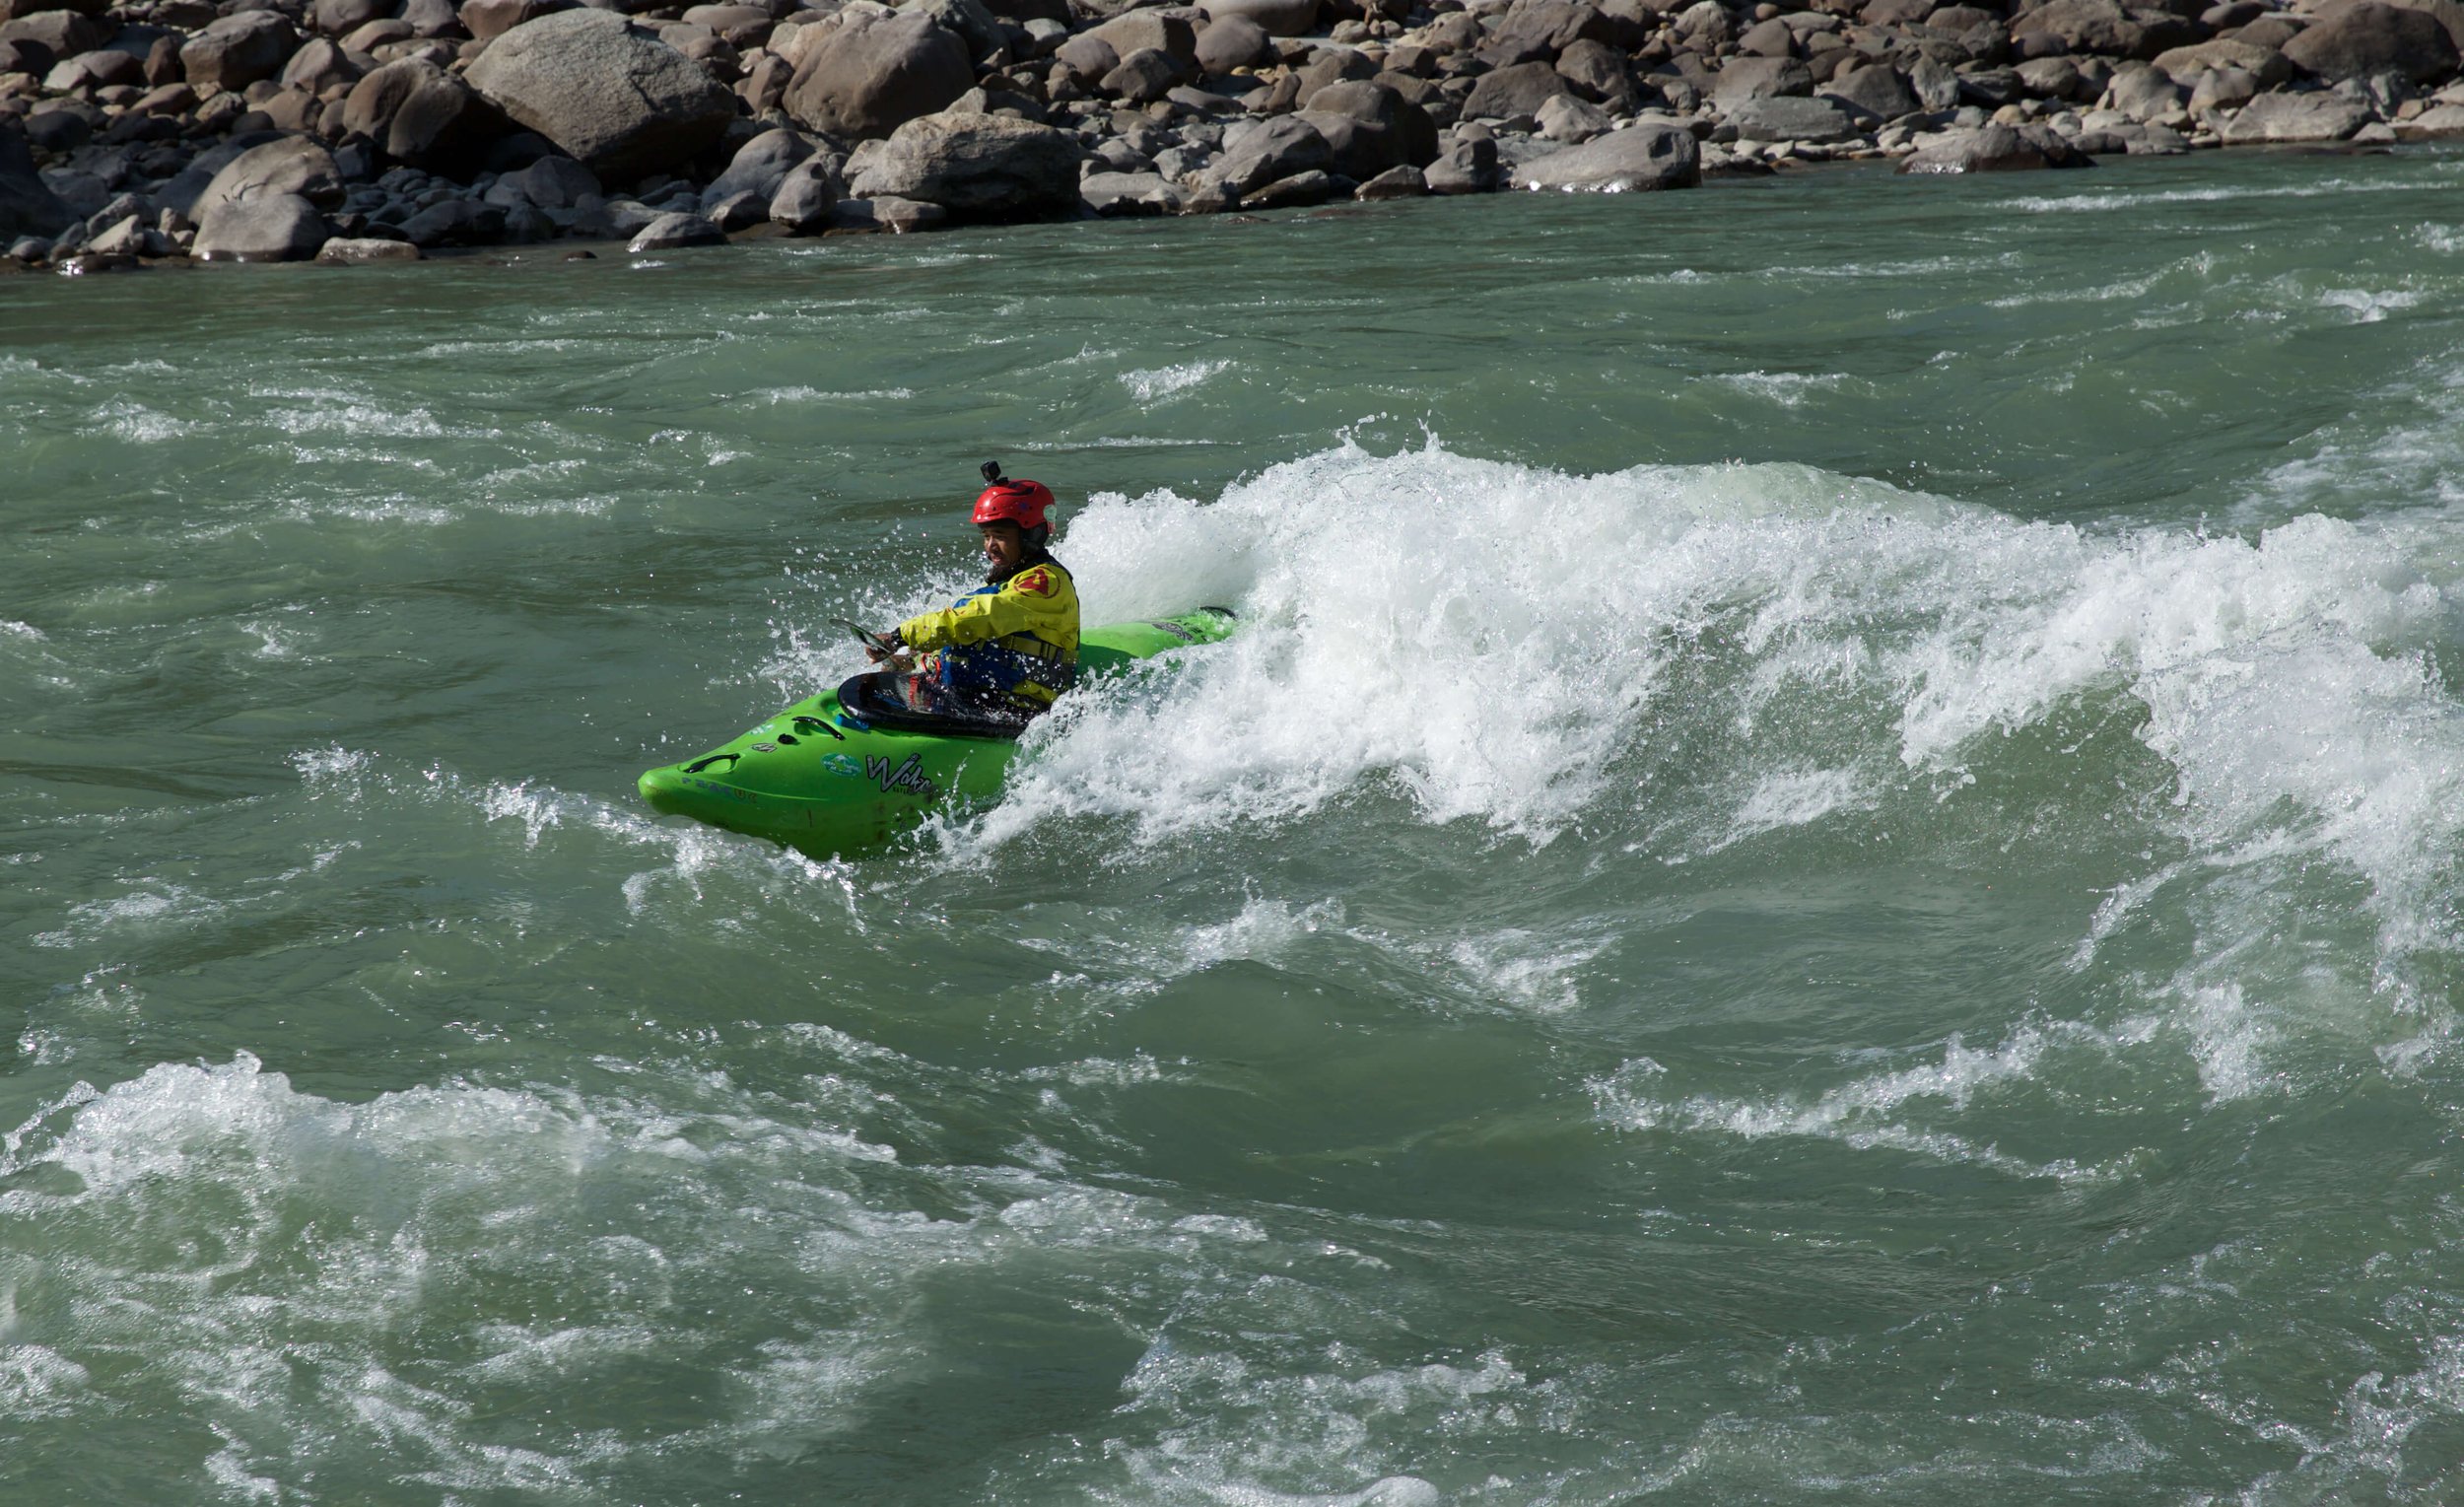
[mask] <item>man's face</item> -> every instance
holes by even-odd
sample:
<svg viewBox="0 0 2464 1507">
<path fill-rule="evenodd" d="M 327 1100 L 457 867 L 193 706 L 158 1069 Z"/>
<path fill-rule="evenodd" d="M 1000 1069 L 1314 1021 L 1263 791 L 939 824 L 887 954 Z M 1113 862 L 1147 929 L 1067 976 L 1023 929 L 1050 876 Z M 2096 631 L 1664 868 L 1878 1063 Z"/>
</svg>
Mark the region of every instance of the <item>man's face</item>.
<svg viewBox="0 0 2464 1507">
<path fill-rule="evenodd" d="M 1022 563 L 1026 546 L 1023 530 L 1013 522 L 997 521 L 981 525 L 984 554 L 993 570 L 1008 571 Z"/>
</svg>

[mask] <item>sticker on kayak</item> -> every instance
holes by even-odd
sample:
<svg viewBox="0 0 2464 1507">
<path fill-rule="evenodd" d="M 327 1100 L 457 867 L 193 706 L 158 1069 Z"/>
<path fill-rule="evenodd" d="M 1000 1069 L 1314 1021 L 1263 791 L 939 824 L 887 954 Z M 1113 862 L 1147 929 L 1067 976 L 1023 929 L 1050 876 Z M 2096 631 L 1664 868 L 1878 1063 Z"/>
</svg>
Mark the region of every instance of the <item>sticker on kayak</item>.
<svg viewBox="0 0 2464 1507">
<path fill-rule="evenodd" d="M 707 792 L 745 803 L 754 803 L 759 799 L 754 793 L 735 787 L 691 776 L 685 776 L 682 783 Z"/>
<path fill-rule="evenodd" d="M 938 794 L 938 787 L 922 770 L 921 754 L 911 754 L 902 763 L 885 756 L 865 756 L 860 763 L 849 754 L 830 754 L 821 759 L 822 766 L 837 776 L 870 780 L 885 793 L 895 789 L 903 789 L 927 799 Z"/>
<path fill-rule="evenodd" d="M 937 793 L 937 788 L 931 780 L 923 774 L 921 754 L 910 754 L 905 761 L 894 766 L 890 758 L 883 756 L 866 756 L 864 763 L 866 776 L 874 781 L 885 793 L 893 789 L 905 789 L 927 799 Z"/>
<path fill-rule="evenodd" d="M 1183 625 L 1165 620 L 1155 620 L 1147 625 L 1181 640 L 1186 643 L 1197 643 L 1195 635 Z"/>
</svg>

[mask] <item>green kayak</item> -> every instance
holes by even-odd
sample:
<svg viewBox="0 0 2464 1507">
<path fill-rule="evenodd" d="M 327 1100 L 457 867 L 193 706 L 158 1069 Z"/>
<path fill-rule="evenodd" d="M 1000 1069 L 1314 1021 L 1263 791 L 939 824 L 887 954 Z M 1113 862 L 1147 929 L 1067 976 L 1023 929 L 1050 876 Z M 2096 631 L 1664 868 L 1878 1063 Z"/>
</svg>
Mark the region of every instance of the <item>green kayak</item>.
<svg viewBox="0 0 2464 1507">
<path fill-rule="evenodd" d="M 815 856 L 851 855 L 879 849 L 934 811 L 990 801 L 999 794 L 1020 727 L 916 713 L 887 692 L 891 675 L 863 674 L 779 713 L 720 747 L 689 761 L 647 771 L 639 779 L 640 795 L 653 808 L 740 833 L 774 840 Z M 1208 608 L 1177 617 L 1103 627 L 1083 634 L 1079 661 L 1080 677 L 1104 675 L 1130 662 L 1229 637 L 1235 620 L 1227 609 Z"/>
</svg>

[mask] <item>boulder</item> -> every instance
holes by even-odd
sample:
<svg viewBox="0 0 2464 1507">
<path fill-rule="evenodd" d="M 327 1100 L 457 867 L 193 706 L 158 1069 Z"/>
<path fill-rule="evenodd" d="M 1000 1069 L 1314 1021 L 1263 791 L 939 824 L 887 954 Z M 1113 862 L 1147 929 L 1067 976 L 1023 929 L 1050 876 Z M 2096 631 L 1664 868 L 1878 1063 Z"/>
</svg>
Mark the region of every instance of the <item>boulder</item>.
<svg viewBox="0 0 2464 1507">
<path fill-rule="evenodd" d="M 464 0 L 456 12 L 460 25 L 476 40 L 489 41 L 520 25 L 573 7 L 575 0 Z"/>
<path fill-rule="evenodd" d="M 1786 57 L 1798 55 L 1799 49 L 1795 34 L 1782 17 L 1774 16 L 1747 29 L 1738 37 L 1736 45 L 1739 53 L 1749 56 Z"/>
<path fill-rule="evenodd" d="M 2347 139 L 2375 118 L 2368 106 L 2343 95 L 2324 93 L 2261 94 L 2223 124 L 2219 134 L 2225 145 L 2335 141 Z"/>
<path fill-rule="evenodd" d="M 1203 0 L 1200 9 L 1210 22 L 1231 18 L 1240 18 L 1256 24 L 1271 36 L 1292 37 L 1305 35 L 1317 29 L 1322 0 Z"/>
<path fill-rule="evenodd" d="M 2366 1 L 2333 10 L 2285 44 L 2282 53 L 2291 63 L 2324 80 L 2337 81 L 2395 73 L 2418 85 L 2452 77 L 2459 65 L 2458 47 L 2438 19 L 2428 12 Z"/>
<path fill-rule="evenodd" d="M 2102 106 L 2139 123 L 2163 121 L 2183 114 L 2184 96 L 2181 90 L 2160 71 L 2151 65 L 2132 65 L 2117 71 L 2102 98 Z"/>
<path fill-rule="evenodd" d="M 1209 24 L 1196 38 L 1196 60 L 1198 68 L 1208 75 L 1224 75 L 1239 67 L 1256 66 L 1273 56 L 1272 38 L 1254 22 L 1242 17 L 1228 17 Z"/>
<path fill-rule="evenodd" d="M 1527 115 L 1536 116 L 1540 106 L 1551 97 L 1570 92 L 1570 83 L 1549 63 L 1537 61 L 1500 68 L 1481 76 L 1462 104 L 1461 117 L 1503 119 Z"/>
<path fill-rule="evenodd" d="M 1802 97 L 1812 93 L 1814 78 L 1807 64 L 1793 58 L 1745 57 L 1731 60 L 1720 72 L 1712 92 L 1712 103 L 1724 113 L 1730 113 L 1750 101 L 1781 97 Z"/>
<path fill-rule="evenodd" d="M 942 109 L 975 84 L 974 73 L 964 44 L 955 34 L 921 15 L 878 19 L 862 13 L 843 14 L 807 51 L 785 95 L 785 107 L 796 121 L 812 129 L 856 141 L 884 136 L 909 120 Z"/>
<path fill-rule="evenodd" d="M 2091 159 L 2048 128 L 2033 124 L 2018 127 L 1991 123 L 1980 128 L 1955 130 L 1922 140 L 1917 152 L 1900 160 L 1896 171 L 1914 174 L 1951 174 L 1983 171 L 2092 167 Z"/>
<path fill-rule="evenodd" d="M 842 198 L 831 213 L 830 228 L 902 234 L 923 232 L 940 228 L 948 219 L 947 211 L 936 204 L 884 195 L 879 199 Z"/>
<path fill-rule="evenodd" d="M 200 261 L 261 262 L 306 259 L 315 254 L 333 232 L 315 205 L 295 192 L 266 192 L 243 198 L 222 200 L 211 205 L 202 216 L 190 253 Z"/>
<path fill-rule="evenodd" d="M 422 260 L 425 255 L 415 243 L 398 240 L 334 238 L 325 241 L 313 259 L 320 264 L 341 265 L 360 265 Z"/>
<path fill-rule="evenodd" d="M 520 169 L 502 174 L 490 191 L 490 201 L 511 208 L 506 199 L 515 199 L 542 209 L 567 210 L 580 206 L 584 199 L 601 196 L 601 182 L 584 166 L 569 158 L 548 155 Z"/>
<path fill-rule="evenodd" d="M 760 133 L 740 147 L 727 168 L 703 191 L 702 200 L 706 212 L 728 198 L 745 193 L 757 193 L 766 205 L 776 194 L 790 169 L 813 155 L 814 146 L 800 134 L 782 126 Z"/>
<path fill-rule="evenodd" d="M 336 42 L 328 38 L 318 37 L 302 46 L 287 62 L 277 77 L 284 87 L 303 89 L 316 95 L 331 86 L 354 84 L 364 74 L 360 63 L 353 61 Z"/>
<path fill-rule="evenodd" d="M 943 206 L 952 216 L 973 219 L 1031 217 L 1069 211 L 1078 203 L 1081 151 L 1073 135 L 999 115 L 944 113 L 918 117 L 900 126 L 851 186 L 856 196 L 879 200 L 885 197 L 915 199 Z"/>
<path fill-rule="evenodd" d="M 1565 47 L 1580 39 L 1606 40 L 1613 34 L 1608 22 L 1595 7 L 1572 0 L 1518 0 L 1500 25 L 1479 48 L 1480 59 L 1494 68 L 1532 61 L 1553 62 Z"/>
<path fill-rule="evenodd" d="M 1196 30 L 1181 14 L 1152 10 L 1132 11 L 1081 34 L 1109 45 L 1118 57 L 1125 60 L 1137 51 L 1149 48 L 1167 53 L 1185 70 L 1197 65 Z"/>
<path fill-rule="evenodd" d="M 1691 132 L 1674 123 L 1641 123 L 1521 165 L 1514 171 L 1513 183 L 1521 188 L 1591 192 L 1627 192 L 1695 187 L 1701 182 L 1698 149 Z"/>
<path fill-rule="evenodd" d="M 1538 117 L 1539 134 L 1549 140 L 1570 144 L 1577 144 L 1607 133 L 1612 128 L 1612 119 L 1600 107 L 1571 95 L 1553 98 L 1542 105 Z"/>
<path fill-rule="evenodd" d="M 1337 195 L 1339 188 L 1336 179 L 1323 171 L 1310 171 L 1266 183 L 1242 196 L 1242 208 L 1260 210 L 1308 206 L 1324 203 Z"/>
<path fill-rule="evenodd" d="M 1223 158 L 1212 173 L 1242 197 L 1272 181 L 1327 168 L 1332 161 L 1332 151 L 1323 136 L 1306 121 L 1287 115 L 1245 120 L 1226 130 Z"/>
<path fill-rule="evenodd" d="M 980 0 L 900 0 L 897 9 L 903 15 L 923 17 L 959 36 L 972 58 L 984 58 L 1003 45 L 1009 39 L 1000 23 Z"/>
<path fill-rule="evenodd" d="M 2013 42 L 2019 43 L 2030 37 L 2043 37 L 2059 43 L 2059 50 L 2075 55 L 2137 57 L 2148 39 L 2147 28 L 2112 0 L 2053 0 L 2021 14 L 2010 26 Z"/>
<path fill-rule="evenodd" d="M 1102 77 L 1097 86 L 1099 93 L 1131 103 L 1144 103 L 1161 100 L 1187 77 L 1185 66 L 1161 49 L 1145 48 L 1129 54 Z"/>
<path fill-rule="evenodd" d="M 769 219 L 795 234 L 816 234 L 830 225 L 831 213 L 841 196 L 841 185 L 834 163 L 818 156 L 802 161 L 785 174 L 769 205 Z"/>
<path fill-rule="evenodd" d="M 1087 174 L 1078 184 L 1080 202 L 1089 213 L 1108 218 L 1160 215 L 1174 212 L 1178 198 L 1161 174 L 1150 171 L 1128 172 L 1100 171 Z"/>
<path fill-rule="evenodd" d="M 2199 75 L 2187 107 L 2193 118 L 2202 118 L 2217 112 L 2237 109 L 2246 104 L 2261 92 L 2261 86 L 2254 76 L 2240 69 L 2227 67 L 2210 70 Z"/>
<path fill-rule="evenodd" d="M 1634 93 L 1623 52 L 1608 44 L 1585 38 L 1568 45 L 1558 54 L 1553 67 L 1586 99 L 1603 103 L 1630 101 Z"/>
<path fill-rule="evenodd" d="M 628 243 L 627 250 L 636 254 L 704 245 L 724 244 L 726 238 L 718 225 L 698 214 L 679 212 L 663 213 L 644 229 Z"/>
<path fill-rule="evenodd" d="M 573 10 L 525 22 L 499 36 L 467 71 L 467 83 L 512 119 L 544 137 L 604 179 L 623 180 L 677 167 L 717 144 L 735 115 L 735 99 L 702 67 L 620 16 L 600 10 Z"/>
<path fill-rule="evenodd" d="M 1895 68 L 1880 64 L 1841 71 L 1817 92 L 1819 97 L 1844 106 L 1856 119 L 1881 123 L 1919 111 L 1921 104 L 1905 78 Z"/>
<path fill-rule="evenodd" d="M 511 128 L 505 114 L 456 76 L 443 72 L 424 60 L 409 60 L 419 71 L 385 123 L 383 134 L 375 137 L 388 158 L 421 170 L 465 179 L 476 174 L 498 141 Z M 345 101 L 345 120 L 350 119 L 350 104 Z"/>
<path fill-rule="evenodd" d="M 1769 142 L 1788 141 L 1827 144 L 1847 141 L 1861 134 L 1856 121 L 1843 107 L 1829 100 L 1777 97 L 1750 101 L 1729 113 L 1729 120 L 1741 139 Z"/>
<path fill-rule="evenodd" d="M 442 201 L 416 213 L 401 227 L 404 237 L 422 248 L 455 245 L 470 246 L 496 244 L 503 237 L 509 212 L 500 207 L 470 200 L 456 198 Z"/>
<path fill-rule="evenodd" d="M 110 38 L 110 28 L 74 10 L 55 10 L 24 15 L 0 25 L 0 41 L 34 43 L 47 52 L 53 62 L 100 48 Z"/>
<path fill-rule="evenodd" d="M 2464 105 L 2438 103 L 2410 120 L 2397 122 L 2394 128 L 2400 139 L 2411 140 L 2437 139 L 2464 135 Z"/>
<path fill-rule="evenodd" d="M 218 171 L 191 205 L 179 205 L 167 192 L 165 202 L 190 216 L 202 227 L 218 206 L 263 197 L 294 196 L 317 208 L 339 208 L 347 192 L 332 156 L 320 143 L 304 136 L 286 136 L 263 142 L 239 153 Z"/>
<path fill-rule="evenodd" d="M 2213 70 L 2231 68 L 2240 70 L 2259 80 L 2262 88 L 2275 88 L 2290 79 L 2293 67 L 2280 51 L 2229 38 L 2216 38 L 2197 44 L 2169 49 L 2155 56 L 2154 65 L 2179 86 L 2196 87 L 2201 74 Z"/>
<path fill-rule="evenodd" d="M 315 0 L 309 11 L 309 23 L 313 30 L 328 36 L 341 37 L 371 23 L 391 18 L 397 9 L 399 0 Z"/>
<path fill-rule="evenodd" d="M 1406 165 L 1392 169 L 1361 184 L 1354 195 L 1357 200 L 1372 201 L 1427 196 L 1429 190 L 1421 169 Z"/>
<path fill-rule="evenodd" d="M 298 45 L 299 37 L 291 23 L 277 11 L 253 10 L 239 12 L 213 22 L 181 46 L 179 54 L 184 79 L 193 86 L 214 85 L 233 92 L 276 75 Z"/>
<path fill-rule="evenodd" d="M 1450 195 L 1493 192 L 1501 185 L 1495 142 L 1485 137 L 1459 142 L 1425 170 L 1423 175 L 1427 189 L 1431 194 Z"/>
<path fill-rule="evenodd" d="M 0 115 L 0 240 L 13 240 L 26 236 L 50 237 L 57 235 L 77 218 L 38 173 L 21 126 L 15 120 Z"/>
<path fill-rule="evenodd" d="M 1099 37 L 1082 34 L 1070 38 L 1056 49 L 1052 56 L 1083 84 L 1091 84 L 1109 75 L 1121 62 L 1119 53 Z"/>
<path fill-rule="evenodd" d="M 1359 80 L 1328 85 L 1307 98 L 1303 113 L 1333 147 L 1336 145 L 1328 123 L 1336 116 L 1373 129 L 1388 141 L 1378 172 L 1401 163 L 1423 168 L 1438 156 L 1437 127 L 1424 109 L 1406 101 L 1393 88 L 1373 81 Z M 1352 172 L 1341 165 L 1341 151 L 1337 148 L 1337 169 L 1365 181 L 1373 172 Z"/>
</svg>

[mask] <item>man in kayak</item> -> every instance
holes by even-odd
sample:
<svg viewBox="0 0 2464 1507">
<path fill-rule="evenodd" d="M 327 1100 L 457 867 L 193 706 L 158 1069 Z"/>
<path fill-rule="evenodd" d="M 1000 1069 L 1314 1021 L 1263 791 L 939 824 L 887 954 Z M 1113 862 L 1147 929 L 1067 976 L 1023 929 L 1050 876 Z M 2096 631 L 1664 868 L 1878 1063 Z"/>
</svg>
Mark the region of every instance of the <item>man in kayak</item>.
<svg viewBox="0 0 2464 1507">
<path fill-rule="evenodd" d="M 1037 481 L 1004 479 L 996 462 L 982 467 L 989 486 L 977 498 L 973 513 L 989 567 L 985 584 L 958 598 L 949 608 L 914 616 L 883 637 L 896 649 L 925 651 L 911 676 L 901 661 L 878 650 L 870 651 L 873 660 L 892 659 L 912 708 L 1022 721 L 1045 710 L 1074 683 L 1080 633 L 1079 607 L 1070 574 L 1049 552 L 1051 491 Z"/>
</svg>

